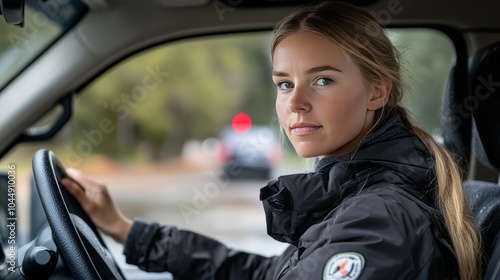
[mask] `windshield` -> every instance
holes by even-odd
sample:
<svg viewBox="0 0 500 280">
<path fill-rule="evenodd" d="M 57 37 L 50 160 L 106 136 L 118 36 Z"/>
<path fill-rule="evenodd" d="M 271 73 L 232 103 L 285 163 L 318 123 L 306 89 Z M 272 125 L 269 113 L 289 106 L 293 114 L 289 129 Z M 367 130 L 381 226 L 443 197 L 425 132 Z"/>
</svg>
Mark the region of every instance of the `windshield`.
<svg viewBox="0 0 500 280">
<path fill-rule="evenodd" d="M 22 28 L 6 24 L 4 21 L 0 22 L 0 89 L 4 88 L 9 82 L 34 60 L 51 44 L 80 19 L 86 10 L 85 6 L 79 0 L 71 1 L 60 1 L 52 0 L 46 1 L 26 0 L 24 28 Z"/>
</svg>

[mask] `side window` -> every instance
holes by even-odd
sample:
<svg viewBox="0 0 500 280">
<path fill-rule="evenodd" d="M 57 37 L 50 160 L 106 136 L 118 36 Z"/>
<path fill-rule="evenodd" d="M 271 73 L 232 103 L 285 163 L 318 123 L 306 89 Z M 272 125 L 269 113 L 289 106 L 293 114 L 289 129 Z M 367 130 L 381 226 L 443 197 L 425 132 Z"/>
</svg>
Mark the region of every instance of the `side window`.
<svg viewBox="0 0 500 280">
<path fill-rule="evenodd" d="M 270 179 L 282 174 L 311 170 L 311 164 L 297 157 L 290 146 L 282 139 L 274 107 L 276 90 L 271 78 L 271 64 L 269 50 L 272 33 L 261 32 L 198 38 L 169 43 L 140 53 L 115 66 L 93 82 L 76 96 L 74 118 L 51 142 L 19 145 L 0 165 L 16 164 L 19 178 L 18 185 L 20 194 L 29 192 L 30 160 L 35 150 L 41 147 L 52 149 L 66 165 L 80 169 L 95 180 L 107 184 L 113 197 L 126 215 L 198 231 L 215 237 L 236 248 L 273 256 L 284 247 L 267 236 L 263 210 L 259 198 L 259 190 Z M 386 31 L 401 51 L 407 92 L 404 102 L 429 132 L 439 136 L 439 114 L 442 95 L 454 52 L 453 44 L 443 33 L 428 29 L 395 29 Z M 20 204 L 29 206 L 28 195 L 19 195 Z M 20 224 L 23 233 L 29 230 L 29 222 Z"/>
<path fill-rule="evenodd" d="M 401 54 L 403 78 L 405 86 L 405 93 L 403 101 L 404 105 L 414 114 L 420 125 L 435 137 L 439 137 L 440 133 L 440 110 L 442 101 L 442 97 L 447 79 L 448 74 L 451 68 L 452 59 L 456 53 L 453 44 L 448 36 L 439 31 L 431 29 L 390 29 L 388 33 L 393 42 L 398 48 Z"/>
</svg>

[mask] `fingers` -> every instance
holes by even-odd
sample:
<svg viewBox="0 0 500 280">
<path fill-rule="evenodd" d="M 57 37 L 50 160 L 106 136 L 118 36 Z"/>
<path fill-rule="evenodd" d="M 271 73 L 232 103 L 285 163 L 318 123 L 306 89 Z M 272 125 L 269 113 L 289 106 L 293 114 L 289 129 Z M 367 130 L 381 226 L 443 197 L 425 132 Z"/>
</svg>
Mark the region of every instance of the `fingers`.
<svg viewBox="0 0 500 280">
<path fill-rule="evenodd" d="M 70 168 L 66 169 L 67 177 L 62 179 L 61 182 L 75 198 L 79 201 L 83 208 L 87 211 L 91 211 L 101 203 L 102 194 L 106 189 L 104 186 L 97 183 L 88 178 L 82 173 L 78 170 Z"/>
<path fill-rule="evenodd" d="M 83 173 L 76 169 L 72 168 L 67 168 L 66 171 L 67 175 L 79 184 L 84 189 L 97 185 L 96 183 L 84 175 Z"/>
<path fill-rule="evenodd" d="M 132 221 L 124 216 L 113 201 L 106 189 L 105 185 L 100 184 L 90 179 L 78 170 L 71 168 L 66 168 L 67 177 L 62 179 L 61 182 L 66 188 L 80 203 L 82 207 L 89 215 L 95 225 L 105 233 L 109 235 L 119 242 L 124 244 L 132 225 Z"/>
<path fill-rule="evenodd" d="M 62 185 L 77 199 L 81 203 L 86 202 L 87 197 L 86 196 L 85 191 L 82 187 L 82 186 L 72 179 L 70 178 L 63 178 L 61 181 Z"/>
<path fill-rule="evenodd" d="M 79 186 L 87 195 L 91 194 L 102 193 L 106 191 L 106 187 L 104 185 L 100 184 L 85 176 L 83 173 L 76 169 L 71 168 L 67 168 L 66 172 L 69 178 L 70 178 L 79 185 Z"/>
</svg>

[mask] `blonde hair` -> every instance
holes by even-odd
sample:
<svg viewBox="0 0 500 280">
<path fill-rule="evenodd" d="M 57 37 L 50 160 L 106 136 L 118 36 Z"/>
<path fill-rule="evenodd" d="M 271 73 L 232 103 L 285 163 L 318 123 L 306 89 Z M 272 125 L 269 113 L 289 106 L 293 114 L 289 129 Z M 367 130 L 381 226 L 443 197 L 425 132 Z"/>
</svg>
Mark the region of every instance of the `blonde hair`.
<svg viewBox="0 0 500 280">
<path fill-rule="evenodd" d="M 432 136 L 417 126 L 401 103 L 403 92 L 399 54 L 384 32 L 383 28 L 371 14 L 364 10 L 348 4 L 336 1 L 322 1 L 318 4 L 303 7 L 290 14 L 277 25 L 274 36 L 271 51 L 273 55 L 278 44 L 286 37 L 299 31 L 312 32 L 328 38 L 345 50 L 360 69 L 364 77 L 368 83 L 376 83 L 382 81 L 390 81 L 393 85 L 386 105 L 377 111 L 375 116 L 378 120 L 375 125 L 383 123 L 393 115 L 399 113 L 409 130 L 425 144 L 435 160 L 435 171 L 438 188 L 436 205 L 441 214 L 448 232 L 456 255 L 459 268 L 460 279 L 480 279 L 481 271 L 480 234 L 466 204 L 463 192 L 460 170 L 452 157 L 443 146 L 436 142 Z"/>
</svg>

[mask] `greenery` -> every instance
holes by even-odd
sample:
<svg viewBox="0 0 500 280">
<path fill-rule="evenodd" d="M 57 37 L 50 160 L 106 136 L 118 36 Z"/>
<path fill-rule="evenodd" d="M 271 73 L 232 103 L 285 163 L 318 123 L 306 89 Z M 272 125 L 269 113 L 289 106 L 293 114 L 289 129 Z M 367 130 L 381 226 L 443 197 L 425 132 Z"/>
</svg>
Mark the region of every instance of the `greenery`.
<svg viewBox="0 0 500 280">
<path fill-rule="evenodd" d="M 420 123 L 426 130 L 434 135 L 440 135 L 440 125 L 439 121 L 442 98 L 445 87 L 446 80 L 451 67 L 451 61 L 454 54 L 453 44 L 447 36 L 438 31 L 430 29 L 415 29 L 411 30 L 401 29 L 390 33 L 391 38 L 399 49 L 402 55 L 403 78 L 406 86 L 405 96 L 403 102 L 413 113 L 417 118 Z"/>
<path fill-rule="evenodd" d="M 114 68 L 96 81 L 79 94 L 76 104 L 76 113 L 72 129 L 72 141 L 74 146 L 78 144 L 84 136 L 82 132 L 96 128 L 103 119 L 110 119 L 117 129 L 105 136 L 101 144 L 95 146 L 95 152 L 106 153 L 117 157 L 140 147 L 154 159 L 162 159 L 177 156 L 186 141 L 192 139 L 201 140 L 210 137 L 217 137 L 219 132 L 231 122 L 231 118 L 239 112 L 247 112 L 252 118 L 254 123 L 267 124 L 274 118 L 274 86 L 271 79 L 271 70 L 267 46 L 270 37 L 268 33 L 233 36 L 220 36 L 216 38 L 189 40 L 158 47 L 135 56 Z"/>
<path fill-rule="evenodd" d="M 231 123 L 232 117 L 240 111 L 250 115 L 256 124 L 269 125 L 278 130 L 274 108 L 275 88 L 271 78 L 271 66 L 269 50 L 271 36 L 269 32 L 205 37 L 175 42 L 144 51 L 111 68 L 77 95 L 74 118 L 68 127 L 53 141 L 54 149 L 74 152 L 80 156 L 96 153 L 104 154 L 120 160 L 134 160 L 143 159 L 156 161 L 174 158 L 180 154 L 185 142 L 193 139 L 202 140 L 211 137 L 216 137 L 223 128 Z M 452 44 L 444 34 L 428 29 L 402 29 L 388 31 L 389 35 L 401 52 L 404 71 L 404 80 L 407 86 L 404 102 L 427 130 L 433 133 L 439 133 L 439 119 L 442 94 L 451 63 L 453 49 Z"/>
<path fill-rule="evenodd" d="M 250 114 L 255 123 L 277 126 L 274 110 L 274 86 L 272 82 L 269 49 L 271 33 L 253 33 L 234 36 L 221 36 L 183 41 L 158 47 L 140 54 L 115 67 L 80 93 L 76 105 L 76 113 L 72 129 L 72 142 L 75 147 L 85 136 L 83 132 L 95 129 L 104 118 L 117 125 L 115 130 L 107 135 L 94 151 L 120 157 L 140 149 L 156 160 L 177 156 L 186 140 L 214 137 L 228 124 L 236 113 L 243 112 Z M 451 43 L 444 35 L 432 30 L 391 30 L 389 35 L 401 51 L 407 94 L 404 101 L 426 129 L 435 132 L 439 127 L 439 110 L 447 74 L 450 68 L 452 53 Z M 163 76 L 151 75 L 155 70 Z M 146 87 L 145 80 L 151 84 Z"/>
</svg>

